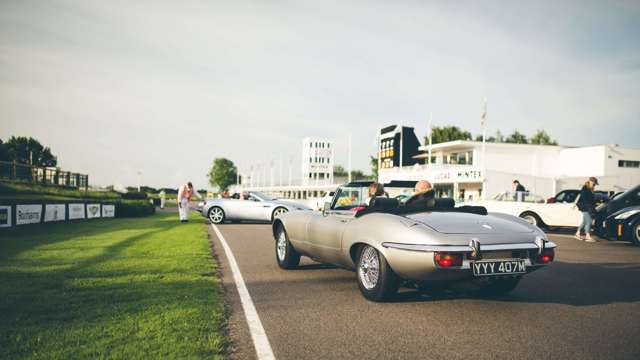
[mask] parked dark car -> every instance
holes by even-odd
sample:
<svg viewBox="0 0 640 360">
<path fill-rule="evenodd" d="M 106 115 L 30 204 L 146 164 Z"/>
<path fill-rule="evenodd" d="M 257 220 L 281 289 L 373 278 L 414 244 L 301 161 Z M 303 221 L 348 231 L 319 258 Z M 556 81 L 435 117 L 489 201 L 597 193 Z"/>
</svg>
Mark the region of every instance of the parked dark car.
<svg viewBox="0 0 640 360">
<path fill-rule="evenodd" d="M 617 240 L 630 241 L 635 245 L 640 246 L 640 206 L 633 206 L 631 207 L 624 208 L 608 216 L 603 223 L 604 232 L 608 238 Z"/>
<path fill-rule="evenodd" d="M 621 194 L 613 196 L 610 201 L 601 205 L 596 208 L 596 214 L 595 218 L 596 224 L 595 228 L 599 235 L 606 235 L 606 230 L 604 227 L 604 222 L 608 217 L 622 209 L 635 206 L 640 206 L 640 185 L 637 185 Z"/>
</svg>

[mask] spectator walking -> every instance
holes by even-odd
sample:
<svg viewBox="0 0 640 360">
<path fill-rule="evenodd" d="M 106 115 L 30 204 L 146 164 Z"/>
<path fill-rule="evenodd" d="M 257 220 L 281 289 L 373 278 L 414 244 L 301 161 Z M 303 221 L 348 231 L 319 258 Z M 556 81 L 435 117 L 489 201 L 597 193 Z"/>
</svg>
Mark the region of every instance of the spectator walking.
<svg viewBox="0 0 640 360">
<path fill-rule="evenodd" d="M 189 203 L 191 199 L 194 194 L 201 200 L 203 200 L 202 196 L 198 192 L 194 191 L 192 183 L 188 182 L 187 184 L 180 186 L 177 198 L 179 211 L 179 217 L 181 222 L 188 222 L 189 212 Z"/>
<path fill-rule="evenodd" d="M 582 212 L 582 222 L 579 226 L 575 235 L 578 240 L 583 240 L 587 242 L 596 242 L 597 240 L 593 239 L 590 233 L 593 220 L 593 216 L 595 213 L 595 201 L 594 190 L 598 183 L 597 179 L 594 177 L 590 177 L 588 181 L 583 186 L 580 192 L 577 204 L 578 209 Z M 584 230 L 585 235 L 584 239 L 581 235 L 581 230 Z"/>
</svg>

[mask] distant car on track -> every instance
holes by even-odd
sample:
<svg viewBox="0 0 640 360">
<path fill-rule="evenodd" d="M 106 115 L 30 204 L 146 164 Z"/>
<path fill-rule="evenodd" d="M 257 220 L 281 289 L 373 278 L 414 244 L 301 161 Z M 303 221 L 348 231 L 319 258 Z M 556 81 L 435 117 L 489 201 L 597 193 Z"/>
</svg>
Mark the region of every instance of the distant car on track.
<svg viewBox="0 0 640 360">
<path fill-rule="evenodd" d="M 289 201 L 281 200 L 276 200 L 263 193 L 257 192 L 248 192 L 246 199 L 236 198 L 220 198 L 208 200 L 199 204 L 198 207 L 201 214 L 215 224 L 219 224 L 227 220 L 236 221 L 242 220 L 251 221 L 260 221 L 271 222 L 278 216 L 290 211 L 299 210 L 312 210 L 305 205 Z"/>
<path fill-rule="evenodd" d="M 297 268 L 301 256 L 307 256 L 317 261 L 355 270 L 357 282 L 364 297 L 375 302 L 391 299 L 400 285 L 422 288 L 447 286 L 454 283 L 469 284 L 486 293 L 499 294 L 511 291 L 525 274 L 545 266 L 554 259 L 555 244 L 538 228 L 517 217 L 503 214 L 488 214 L 483 207 L 463 206 L 455 209 L 452 199 L 438 199 L 435 207 L 399 206 L 397 199 L 380 197 L 373 199 L 371 206 L 363 207 L 362 184 L 350 183 L 339 188 L 331 203 L 321 212 L 294 212 L 283 214 L 274 220 L 272 229 L 275 240 L 275 255 L 278 265 L 284 269 Z"/>
</svg>

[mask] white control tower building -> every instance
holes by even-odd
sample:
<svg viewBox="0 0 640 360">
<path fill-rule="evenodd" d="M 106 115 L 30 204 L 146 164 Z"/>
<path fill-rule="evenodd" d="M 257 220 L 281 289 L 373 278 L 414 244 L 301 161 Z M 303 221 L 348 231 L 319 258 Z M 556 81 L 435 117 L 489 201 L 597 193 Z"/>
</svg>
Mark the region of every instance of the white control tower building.
<svg viewBox="0 0 640 360">
<path fill-rule="evenodd" d="M 333 183 L 334 152 L 331 140 L 327 139 L 309 138 L 304 138 L 302 150 L 302 185 L 325 185 Z"/>
</svg>

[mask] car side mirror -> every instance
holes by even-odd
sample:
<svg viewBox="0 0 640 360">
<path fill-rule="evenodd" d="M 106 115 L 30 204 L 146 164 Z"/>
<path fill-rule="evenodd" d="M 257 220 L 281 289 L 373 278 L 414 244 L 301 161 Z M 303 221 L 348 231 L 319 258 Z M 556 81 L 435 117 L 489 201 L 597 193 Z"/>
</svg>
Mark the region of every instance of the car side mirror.
<svg viewBox="0 0 640 360">
<path fill-rule="evenodd" d="M 325 202 L 323 206 L 323 212 L 322 210 L 323 215 L 327 215 L 325 214 L 330 210 L 331 206 L 331 203 L 329 202 Z"/>
</svg>

